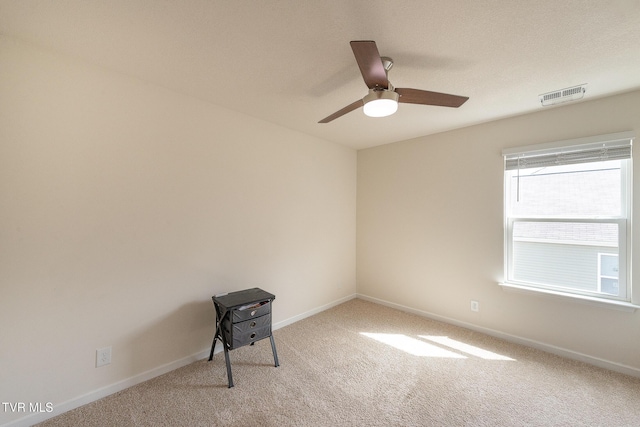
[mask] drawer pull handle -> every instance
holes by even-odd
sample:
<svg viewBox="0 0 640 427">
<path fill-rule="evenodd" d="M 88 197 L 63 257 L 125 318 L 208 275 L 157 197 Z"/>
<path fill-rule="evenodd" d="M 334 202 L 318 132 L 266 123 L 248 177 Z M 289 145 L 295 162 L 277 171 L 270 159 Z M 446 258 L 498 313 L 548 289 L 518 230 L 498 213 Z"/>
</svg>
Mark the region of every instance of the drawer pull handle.
<svg viewBox="0 0 640 427">
<path fill-rule="evenodd" d="M 254 321 L 253 320 L 250 324 L 251 329 L 252 328 L 256 326 L 256 322 Z"/>
<path fill-rule="evenodd" d="M 257 313 L 256 312 L 255 310 L 251 312 L 250 315 L 253 316 Z"/>
<path fill-rule="evenodd" d="M 251 339 L 255 338 L 256 334 L 255 332 L 253 333 L 252 333 L 250 337 Z"/>
</svg>

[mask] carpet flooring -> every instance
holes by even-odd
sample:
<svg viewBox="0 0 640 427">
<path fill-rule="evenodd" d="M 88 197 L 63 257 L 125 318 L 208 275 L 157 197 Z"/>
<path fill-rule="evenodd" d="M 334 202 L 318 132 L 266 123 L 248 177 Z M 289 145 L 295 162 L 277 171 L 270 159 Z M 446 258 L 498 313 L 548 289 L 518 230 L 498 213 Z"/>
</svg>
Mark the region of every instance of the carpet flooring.
<svg viewBox="0 0 640 427">
<path fill-rule="evenodd" d="M 269 339 L 230 352 L 235 387 L 228 390 L 223 352 L 217 353 L 211 362 L 202 360 L 45 421 L 39 427 L 79 426 L 404 426 L 640 426 L 640 379 L 563 358 L 465 329 L 407 313 L 359 299 L 355 299 L 273 332 L 281 366 L 274 367 Z"/>
</svg>

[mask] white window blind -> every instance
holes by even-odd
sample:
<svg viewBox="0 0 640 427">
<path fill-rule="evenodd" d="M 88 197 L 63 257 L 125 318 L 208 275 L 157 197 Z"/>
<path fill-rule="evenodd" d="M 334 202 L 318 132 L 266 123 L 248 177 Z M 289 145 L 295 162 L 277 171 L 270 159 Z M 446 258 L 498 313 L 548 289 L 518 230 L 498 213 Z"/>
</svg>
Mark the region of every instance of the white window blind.
<svg viewBox="0 0 640 427">
<path fill-rule="evenodd" d="M 531 151 L 518 153 L 505 156 L 505 169 L 508 170 L 533 168 L 551 166 L 567 165 L 583 163 L 600 162 L 608 160 L 614 160 L 627 159 L 631 158 L 631 139 L 626 139 L 594 144 L 579 146 L 573 146 L 555 149 L 550 152 Z"/>
</svg>

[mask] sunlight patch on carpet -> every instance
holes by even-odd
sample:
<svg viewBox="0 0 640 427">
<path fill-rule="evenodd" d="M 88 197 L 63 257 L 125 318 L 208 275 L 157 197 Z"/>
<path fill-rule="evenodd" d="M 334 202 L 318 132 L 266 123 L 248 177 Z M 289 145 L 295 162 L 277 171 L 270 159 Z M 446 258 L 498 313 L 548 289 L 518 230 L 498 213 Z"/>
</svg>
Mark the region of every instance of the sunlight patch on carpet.
<svg viewBox="0 0 640 427">
<path fill-rule="evenodd" d="M 492 360 L 515 361 L 514 359 L 474 346 L 455 340 L 445 336 L 426 336 L 420 335 L 419 337 L 451 348 L 487 360 Z"/>
<path fill-rule="evenodd" d="M 413 355 L 424 357 L 449 358 L 465 359 L 467 357 L 462 355 L 425 342 L 402 334 L 369 333 L 361 332 L 361 335 L 368 337 Z"/>
</svg>

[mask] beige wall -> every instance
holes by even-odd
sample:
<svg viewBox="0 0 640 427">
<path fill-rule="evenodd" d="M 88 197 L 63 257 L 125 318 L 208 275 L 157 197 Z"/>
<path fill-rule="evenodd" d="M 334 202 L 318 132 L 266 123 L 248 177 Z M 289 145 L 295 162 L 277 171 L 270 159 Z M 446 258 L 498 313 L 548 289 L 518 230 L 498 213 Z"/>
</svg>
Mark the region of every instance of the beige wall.
<svg viewBox="0 0 640 427">
<path fill-rule="evenodd" d="M 257 286 L 276 294 L 274 322 L 279 323 L 355 294 L 356 151 L 275 126 L 96 67 L 0 37 L 0 313 L 0 399 L 4 402 L 52 402 L 56 405 L 208 349 L 215 325 L 211 294 Z M 95 369 L 95 350 L 112 345 L 113 364 Z M 6 414 L 0 407 L 0 425 L 26 414 Z"/>
<path fill-rule="evenodd" d="M 601 360 L 640 376 L 640 312 L 628 313 L 566 300 L 503 291 L 498 284 L 503 275 L 503 164 L 501 153 L 502 148 L 626 131 L 640 132 L 640 91 L 612 97 L 548 109 L 535 113 L 358 152 L 357 251 L 358 294 L 512 337 L 542 344 L 544 348 L 561 350 L 594 362 Z M 639 219 L 640 185 L 634 187 L 635 211 L 634 223 Z M 633 239 L 634 247 L 640 248 L 640 229 L 636 226 Z M 472 299 L 480 302 L 480 312 L 471 312 L 470 303 Z M 634 271 L 640 272 L 639 257 L 634 257 Z M 635 176 L 640 178 L 640 162 L 635 162 Z"/>
</svg>

